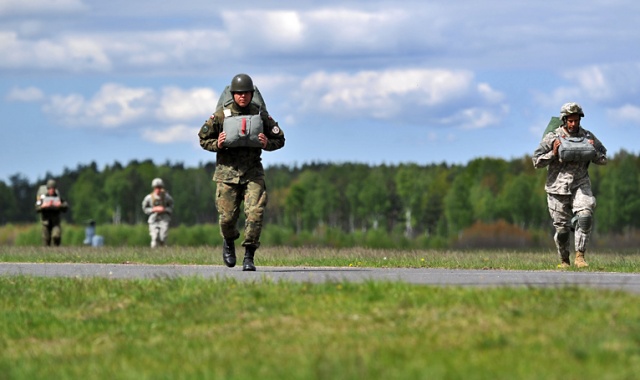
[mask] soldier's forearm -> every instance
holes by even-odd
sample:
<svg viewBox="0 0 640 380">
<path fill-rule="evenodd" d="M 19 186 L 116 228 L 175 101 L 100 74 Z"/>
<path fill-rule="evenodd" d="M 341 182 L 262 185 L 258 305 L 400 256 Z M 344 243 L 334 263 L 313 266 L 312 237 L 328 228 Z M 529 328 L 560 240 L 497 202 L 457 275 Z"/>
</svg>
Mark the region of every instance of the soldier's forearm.
<svg viewBox="0 0 640 380">
<path fill-rule="evenodd" d="M 213 152 L 217 152 L 219 150 L 218 147 L 218 141 L 217 139 L 213 139 L 203 140 L 201 138 L 200 143 L 201 147 L 206 150 Z"/>
<path fill-rule="evenodd" d="M 285 145 L 285 140 L 283 139 L 269 139 L 267 146 L 263 149 L 267 151 L 272 151 L 277 150 L 281 148 Z"/>
</svg>

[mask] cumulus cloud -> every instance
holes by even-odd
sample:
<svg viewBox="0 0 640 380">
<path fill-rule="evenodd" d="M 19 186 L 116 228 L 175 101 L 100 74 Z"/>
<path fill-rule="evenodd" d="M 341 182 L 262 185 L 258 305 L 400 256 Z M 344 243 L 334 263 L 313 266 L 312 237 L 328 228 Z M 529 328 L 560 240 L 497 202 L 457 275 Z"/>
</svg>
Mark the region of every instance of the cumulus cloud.
<svg viewBox="0 0 640 380">
<path fill-rule="evenodd" d="M 96 41 L 88 37 L 81 36 L 34 40 L 23 39 L 14 31 L 4 32 L 0 31 L 0 54 L 3 58 L 0 62 L 0 68 L 21 69 L 27 68 L 48 69 L 59 69 L 72 72 L 88 70 L 95 71 L 104 71 L 111 68 L 111 61 L 101 45 Z"/>
<path fill-rule="evenodd" d="M 174 125 L 164 128 L 145 128 L 142 132 L 143 139 L 155 143 L 162 144 L 166 144 L 180 142 L 189 142 L 194 143 L 197 139 L 198 128 L 182 124 Z"/>
<path fill-rule="evenodd" d="M 81 0 L 8 0 L 2 0 L 0 3 L 0 15 L 26 14 L 30 15 L 39 14 L 64 13 L 75 12 L 85 10 L 86 7 Z"/>
<path fill-rule="evenodd" d="M 607 112 L 608 117 L 613 120 L 620 123 L 625 123 L 630 122 L 634 124 L 640 125 L 640 105 L 625 104 L 625 105 L 616 108 L 608 109 Z"/>
<path fill-rule="evenodd" d="M 149 114 L 149 106 L 153 104 L 155 97 L 153 90 L 148 88 L 131 88 L 112 83 L 103 85 L 99 91 L 90 99 L 86 99 L 81 95 L 77 94 L 63 95 L 53 95 L 50 100 L 43 108 L 45 113 L 62 124 L 70 126 L 83 126 L 107 128 L 117 128 L 136 121 Z"/>
<path fill-rule="evenodd" d="M 617 122 L 626 121 L 638 124 L 637 109 L 640 104 L 632 105 L 633 100 L 639 99 L 640 93 L 640 63 L 619 63 L 617 64 L 595 65 L 574 68 L 563 72 L 562 76 L 566 83 L 554 89 L 550 94 L 538 93 L 535 98 L 539 104 L 559 110 L 561 104 L 571 101 L 575 101 L 584 105 L 588 103 L 594 106 L 605 108 L 609 117 Z"/>
<path fill-rule="evenodd" d="M 42 100 L 44 98 L 44 94 L 42 90 L 36 87 L 31 86 L 23 88 L 16 87 L 12 88 L 7 95 L 6 99 L 10 101 L 33 102 Z"/>
<path fill-rule="evenodd" d="M 502 94 L 486 83 L 478 82 L 471 71 L 459 70 L 411 68 L 339 73 L 315 72 L 303 77 L 288 75 L 266 79 L 264 84 L 270 93 L 288 93 L 287 99 L 268 98 L 269 108 L 290 124 L 316 118 L 332 119 L 341 122 L 376 120 L 397 125 L 410 124 L 428 127 L 444 125 L 468 129 L 486 128 L 498 124 L 509 110 Z M 157 89 L 142 87 L 129 87 L 121 84 L 106 83 L 95 94 L 87 96 L 75 93 L 51 95 L 43 107 L 44 112 L 58 124 L 75 127 L 113 129 L 126 127 L 140 132 L 146 140 L 157 143 L 167 143 L 193 140 L 198 126 L 215 108 L 219 95 L 212 89 L 199 87 L 183 89 L 174 85 Z"/>
<path fill-rule="evenodd" d="M 139 128 L 147 124 L 159 125 L 161 129 L 174 122 L 189 122 L 196 125 L 215 110 L 219 95 L 211 89 L 203 88 L 182 89 L 174 86 L 165 87 L 158 90 L 145 87 L 128 87 L 121 84 L 106 83 L 97 92 L 88 98 L 83 95 L 75 93 L 63 95 L 55 94 L 49 97 L 43 108 L 44 112 L 58 124 L 76 127 L 112 129 L 127 127 Z M 27 91 L 13 91 L 14 96 L 26 97 Z M 170 128 L 172 132 L 171 136 L 177 136 L 175 126 Z M 149 141 L 167 142 L 155 137 Z M 149 132 L 145 132 L 145 136 L 149 136 Z"/>
<path fill-rule="evenodd" d="M 508 110 L 503 102 L 503 95 L 485 83 L 477 83 L 472 72 L 461 70 L 431 69 L 394 69 L 377 71 L 364 71 L 353 74 L 317 72 L 310 75 L 303 80 L 296 98 L 302 100 L 302 108 L 304 112 L 320 112 L 340 118 L 371 118 L 383 120 L 404 119 L 405 123 L 420 120 L 424 123 L 446 125 L 455 124 L 470 128 L 482 128 L 497 123 Z"/>
<path fill-rule="evenodd" d="M 640 93 L 640 64 L 636 63 L 620 64 L 594 65 L 583 67 L 576 67 L 563 72 L 562 76 L 568 83 L 553 90 L 553 92 L 548 101 L 556 103 L 566 102 L 569 99 L 585 99 L 602 104 L 622 102 L 629 98 L 636 98 Z M 541 95 L 540 100 L 544 99 Z"/>
<path fill-rule="evenodd" d="M 198 28 L 148 30 L 106 31 L 97 29 L 86 32 L 63 31 L 64 34 L 53 31 L 39 38 L 28 38 L 29 33 L 18 33 L 14 30 L 0 31 L 0 53 L 4 58 L 0 63 L 0 68 L 19 69 L 32 68 L 44 70 L 85 71 L 118 71 L 143 69 L 147 72 L 160 70 L 209 67 L 219 67 L 234 59 L 256 65 L 258 61 L 270 60 L 285 63 L 293 59 L 314 60 L 319 57 L 354 57 L 359 60 L 371 56 L 393 56 L 432 48 L 441 44 L 440 32 L 436 31 L 438 23 L 433 15 L 422 13 L 420 18 L 410 12 L 393 9 L 370 11 L 325 8 L 305 11 L 280 10 L 222 11 L 219 15 L 222 21 L 220 25 L 213 23 L 208 29 Z M 408 40 L 405 36 L 414 32 L 411 26 L 419 20 L 423 27 L 422 33 Z M 251 25 L 251 37 L 247 38 L 247 25 Z"/>
<path fill-rule="evenodd" d="M 178 120 L 187 120 L 195 118 L 203 118 L 214 111 L 218 101 L 219 95 L 213 90 L 206 88 L 196 88 L 184 90 L 177 87 L 167 87 L 162 90 L 162 96 L 156 114 L 159 119 Z"/>
<path fill-rule="evenodd" d="M 270 46 L 277 48 L 297 46 L 303 41 L 304 26 L 299 12 L 291 11 L 269 11 L 246 11 L 242 12 L 226 11 L 222 12 L 222 18 L 231 39 L 238 42 L 237 44 L 249 43 L 253 46 L 258 46 L 262 43 L 266 43 Z M 251 25 L 252 30 L 252 34 L 251 38 L 246 38 L 247 32 L 247 25 Z"/>
<path fill-rule="evenodd" d="M 595 61 L 604 56 L 614 57 L 628 50 L 628 41 L 637 40 L 640 36 L 634 22 L 640 2 L 623 1 L 615 8 L 602 1 L 588 1 L 573 13 L 560 16 L 555 8 L 525 1 L 501 2 L 491 0 L 480 6 L 470 1 L 460 1 L 437 4 L 430 2 L 324 2 L 321 6 L 286 2 L 275 6 L 258 1 L 244 10 L 223 9 L 202 1 L 186 4 L 165 4 L 161 7 L 147 0 L 126 5 L 128 19 L 116 19 L 113 14 L 123 14 L 121 2 L 93 2 L 91 8 L 102 12 L 110 22 L 99 22 L 79 30 L 72 27 L 47 30 L 47 35 L 37 39 L 29 39 L 23 34 L 13 36 L 12 46 L 20 49 L 0 48 L 3 58 L 0 67 L 11 68 L 28 67 L 76 71 L 117 70 L 177 71 L 185 68 L 218 67 L 233 58 L 254 64 L 256 68 L 267 60 L 292 67 L 301 61 L 311 65 L 322 59 L 331 71 L 344 64 L 346 58 L 361 66 L 383 60 L 401 62 L 407 59 L 426 60 L 445 66 L 466 64 L 470 67 L 542 67 L 555 70 L 567 68 L 574 61 Z M 80 0 L 5 0 L 0 3 L 0 12 L 66 12 L 88 9 Z M 145 20 L 151 14 L 169 18 L 171 12 L 185 14 L 189 17 L 175 17 L 170 28 L 149 27 L 131 20 Z M 572 48 L 572 60 L 559 59 L 558 52 Z M 55 54 L 49 61 L 38 51 L 43 48 Z M 73 19 L 63 25 L 77 26 Z M 121 21 L 128 27 L 121 29 Z"/>
</svg>

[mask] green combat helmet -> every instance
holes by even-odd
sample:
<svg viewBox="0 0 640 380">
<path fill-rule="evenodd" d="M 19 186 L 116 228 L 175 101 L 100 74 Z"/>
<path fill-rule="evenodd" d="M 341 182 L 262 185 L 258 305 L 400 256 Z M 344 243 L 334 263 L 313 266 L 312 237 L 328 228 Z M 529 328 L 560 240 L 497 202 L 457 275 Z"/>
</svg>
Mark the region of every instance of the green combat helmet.
<svg viewBox="0 0 640 380">
<path fill-rule="evenodd" d="M 266 104 L 258 88 L 254 85 L 250 76 L 246 74 L 237 74 L 232 80 L 230 85 L 226 86 L 219 98 L 218 102 L 216 106 L 216 111 L 230 106 L 233 101 L 232 92 L 240 92 L 249 91 L 253 92 L 252 102 L 262 110 L 267 111 Z"/>
<path fill-rule="evenodd" d="M 238 74 L 232 79 L 230 87 L 230 93 L 241 92 L 254 92 L 254 85 L 252 80 L 250 76 L 246 74 Z"/>
</svg>

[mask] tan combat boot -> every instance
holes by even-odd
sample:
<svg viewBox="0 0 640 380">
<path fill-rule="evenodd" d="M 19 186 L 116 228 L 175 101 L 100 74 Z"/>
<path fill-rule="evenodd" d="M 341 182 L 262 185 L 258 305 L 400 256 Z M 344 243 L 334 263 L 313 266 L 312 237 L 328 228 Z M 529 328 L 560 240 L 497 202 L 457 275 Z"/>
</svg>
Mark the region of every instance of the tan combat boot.
<svg viewBox="0 0 640 380">
<path fill-rule="evenodd" d="M 562 258 L 561 259 L 561 263 L 557 265 L 557 268 L 561 269 L 565 269 L 570 268 L 571 265 L 570 260 L 568 257 L 564 257 Z"/>
<path fill-rule="evenodd" d="M 579 268 L 587 267 L 590 265 L 585 261 L 584 257 L 584 253 L 579 251 L 576 251 L 575 265 Z"/>
</svg>

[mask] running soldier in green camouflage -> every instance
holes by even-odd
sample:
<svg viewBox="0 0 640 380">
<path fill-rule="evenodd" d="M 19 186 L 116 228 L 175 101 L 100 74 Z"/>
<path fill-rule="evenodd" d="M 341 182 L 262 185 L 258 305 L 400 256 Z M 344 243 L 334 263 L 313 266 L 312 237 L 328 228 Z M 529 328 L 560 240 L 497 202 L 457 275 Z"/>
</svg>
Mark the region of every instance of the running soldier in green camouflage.
<svg viewBox="0 0 640 380">
<path fill-rule="evenodd" d="M 267 202 L 267 195 L 261 158 L 262 150 L 273 151 L 282 148 L 285 143 L 284 135 L 277 122 L 271 118 L 263 105 L 253 102 L 255 90 L 252 79 L 247 74 L 238 74 L 232 80 L 230 90 L 233 100 L 219 108 L 203 125 L 198 134 L 201 148 L 216 153 L 216 168 L 213 179 L 217 184 L 216 201 L 223 244 L 223 262 L 229 267 L 236 266 L 235 241 L 240 235 L 237 225 L 241 204 L 243 200 L 246 219 L 242 246 L 246 248 L 243 263 L 243 271 L 255 271 L 254 258 L 255 252 L 259 247 L 264 213 Z"/>
<path fill-rule="evenodd" d="M 69 205 L 65 200 L 61 198 L 56 186 L 55 180 L 51 179 L 46 182 L 46 190 L 42 186 L 43 190 L 38 193 L 35 207 L 37 212 L 41 214 L 42 230 L 42 238 L 44 246 L 49 246 L 52 244 L 58 247 L 61 243 L 61 219 L 60 214 L 67 211 Z"/>
<path fill-rule="evenodd" d="M 594 210 L 596 206 L 596 200 L 592 193 L 588 169 L 590 163 L 603 165 L 607 163 L 606 150 L 600 141 L 589 131 L 580 126 L 581 119 L 584 115 L 582 108 L 576 103 L 566 103 L 561 108 L 560 118 L 563 124 L 545 135 L 532 157 L 534 168 L 548 167 L 548 173 L 545 187 L 549 212 L 552 219 L 555 230 L 554 240 L 556 244 L 561 263 L 557 267 L 562 268 L 570 268 L 570 236 L 571 230 L 575 230 L 575 265 L 580 268 L 589 266 L 584 257 L 592 228 Z"/>
</svg>

